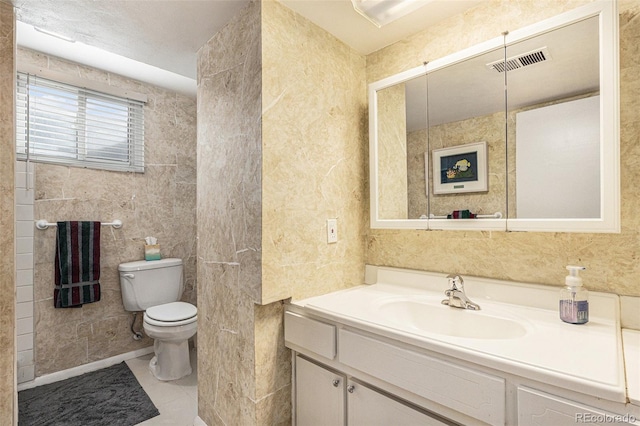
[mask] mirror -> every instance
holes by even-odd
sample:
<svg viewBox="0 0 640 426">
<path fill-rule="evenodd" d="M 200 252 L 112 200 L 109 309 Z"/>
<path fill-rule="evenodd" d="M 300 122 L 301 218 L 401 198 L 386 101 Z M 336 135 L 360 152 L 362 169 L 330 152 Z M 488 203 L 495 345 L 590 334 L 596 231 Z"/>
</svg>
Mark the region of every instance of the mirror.
<svg viewBox="0 0 640 426">
<path fill-rule="evenodd" d="M 428 74 L 428 101 L 429 123 L 428 134 L 430 153 L 429 184 L 429 218 L 445 219 L 455 211 L 467 211 L 484 219 L 488 216 L 505 214 L 507 181 L 506 174 L 505 91 L 505 74 L 495 72 L 489 64 L 504 65 L 505 48 L 501 47 L 449 66 L 438 69 Z"/>
<path fill-rule="evenodd" d="M 426 130 L 427 114 L 427 87 L 426 74 L 383 89 L 377 92 L 379 117 L 377 124 L 378 146 L 378 214 L 381 219 L 416 219 L 427 214 L 424 153 L 427 148 L 427 134 Z"/>
<path fill-rule="evenodd" d="M 376 228 L 439 229 L 472 229 L 568 232 L 619 232 L 619 175 L 617 20 L 616 2 L 596 2 L 563 14 L 369 85 L 371 184 L 371 227 Z"/>
</svg>

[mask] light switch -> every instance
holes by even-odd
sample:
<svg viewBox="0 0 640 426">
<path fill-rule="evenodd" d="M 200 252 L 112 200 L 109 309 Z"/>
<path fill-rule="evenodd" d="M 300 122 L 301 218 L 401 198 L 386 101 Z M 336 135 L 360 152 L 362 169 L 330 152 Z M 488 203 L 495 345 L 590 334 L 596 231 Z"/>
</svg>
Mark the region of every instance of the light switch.
<svg viewBox="0 0 640 426">
<path fill-rule="evenodd" d="M 338 239 L 337 232 L 337 219 L 327 219 L 327 243 L 337 243 Z"/>
</svg>

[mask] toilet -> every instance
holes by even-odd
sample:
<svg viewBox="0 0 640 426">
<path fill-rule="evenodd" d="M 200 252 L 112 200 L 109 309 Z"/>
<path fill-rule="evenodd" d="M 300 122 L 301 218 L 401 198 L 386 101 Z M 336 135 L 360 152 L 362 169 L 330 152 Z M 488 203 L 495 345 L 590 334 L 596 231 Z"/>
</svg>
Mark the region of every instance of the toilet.
<svg viewBox="0 0 640 426">
<path fill-rule="evenodd" d="M 144 311 L 143 328 L 146 334 L 154 340 L 154 355 L 149 365 L 150 370 L 157 379 L 164 381 L 176 380 L 190 374 L 192 370 L 189 354 L 188 340 L 197 333 L 197 309 L 194 305 L 180 301 L 184 289 L 182 260 L 175 257 L 152 261 L 138 261 L 123 263 L 118 266 L 124 308 L 128 311 Z"/>
</svg>

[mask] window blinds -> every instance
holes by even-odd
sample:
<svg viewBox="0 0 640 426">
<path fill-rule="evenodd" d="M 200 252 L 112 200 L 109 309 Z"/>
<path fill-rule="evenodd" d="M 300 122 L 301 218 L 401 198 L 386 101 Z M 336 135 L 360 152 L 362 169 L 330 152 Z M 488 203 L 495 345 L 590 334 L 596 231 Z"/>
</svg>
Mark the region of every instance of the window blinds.
<svg viewBox="0 0 640 426">
<path fill-rule="evenodd" d="M 16 108 L 16 150 L 18 159 L 25 159 L 32 161 L 120 171 L 144 172 L 144 116 L 143 103 L 22 73 L 18 73 L 17 79 Z"/>
</svg>

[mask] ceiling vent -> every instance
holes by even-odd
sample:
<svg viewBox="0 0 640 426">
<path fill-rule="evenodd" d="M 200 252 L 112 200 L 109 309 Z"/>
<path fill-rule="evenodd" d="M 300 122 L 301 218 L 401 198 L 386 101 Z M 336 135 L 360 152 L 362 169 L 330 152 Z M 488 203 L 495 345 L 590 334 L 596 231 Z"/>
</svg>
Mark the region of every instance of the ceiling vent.
<svg viewBox="0 0 640 426">
<path fill-rule="evenodd" d="M 506 59 L 506 61 L 500 60 L 485 65 L 489 69 L 502 73 L 506 71 L 511 71 L 525 67 L 533 64 L 551 60 L 551 57 L 546 46 L 526 53 L 511 57 Z"/>
</svg>

